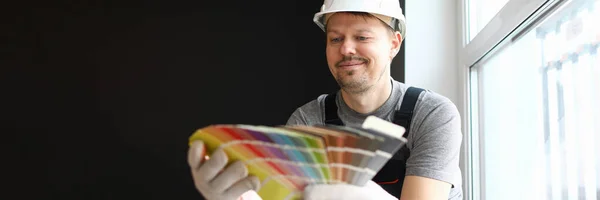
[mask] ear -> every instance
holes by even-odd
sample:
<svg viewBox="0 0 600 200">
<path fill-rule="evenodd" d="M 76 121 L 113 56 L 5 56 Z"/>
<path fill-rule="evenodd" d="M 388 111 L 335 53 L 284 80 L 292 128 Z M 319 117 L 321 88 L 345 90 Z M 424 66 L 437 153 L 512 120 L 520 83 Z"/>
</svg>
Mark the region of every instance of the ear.
<svg viewBox="0 0 600 200">
<path fill-rule="evenodd" d="M 399 51 L 401 46 L 402 40 L 403 39 L 401 33 L 396 31 L 393 36 L 392 39 L 391 51 L 390 55 L 392 59 L 396 56 Z"/>
</svg>

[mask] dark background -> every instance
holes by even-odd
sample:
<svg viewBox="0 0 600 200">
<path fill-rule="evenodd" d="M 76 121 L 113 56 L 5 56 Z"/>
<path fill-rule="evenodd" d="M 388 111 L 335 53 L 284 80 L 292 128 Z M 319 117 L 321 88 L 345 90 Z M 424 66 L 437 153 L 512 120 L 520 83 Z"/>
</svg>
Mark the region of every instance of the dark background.
<svg viewBox="0 0 600 200">
<path fill-rule="evenodd" d="M 284 124 L 295 109 L 320 95 L 338 89 L 326 65 L 324 33 L 311 20 L 321 7 L 323 0 L 211 1 L 183 1 L 43 1 L 33 2 L 19 1 L 18 5 L 2 6 L 0 88 L 3 142 L 2 180 L 8 185 L 0 195 L 12 199 L 201 199 L 192 182 L 186 161 L 187 139 L 197 128 L 216 123 L 237 123 L 275 125 Z M 392 65 L 392 75 L 397 80 L 404 82 L 404 45 Z"/>
</svg>

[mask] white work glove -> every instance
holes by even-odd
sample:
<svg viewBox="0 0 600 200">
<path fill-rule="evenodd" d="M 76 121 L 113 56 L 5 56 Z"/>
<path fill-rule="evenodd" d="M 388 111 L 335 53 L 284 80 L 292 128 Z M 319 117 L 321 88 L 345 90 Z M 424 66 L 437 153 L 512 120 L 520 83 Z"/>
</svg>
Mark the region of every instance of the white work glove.
<svg viewBox="0 0 600 200">
<path fill-rule="evenodd" d="M 248 168 L 240 161 L 235 162 L 224 169 L 228 162 L 228 158 L 224 151 L 221 149 L 216 150 L 208 160 L 202 160 L 205 156 L 204 144 L 200 140 L 193 143 L 188 151 L 188 163 L 191 169 L 193 180 L 198 191 L 208 200 L 237 200 L 245 193 L 251 190 L 258 191 L 260 184 L 259 179 L 254 176 L 248 176 Z"/>
<path fill-rule="evenodd" d="M 362 187 L 354 185 L 344 184 L 322 184 L 310 185 L 306 187 L 303 194 L 304 196 L 304 200 L 371 200 L 369 199 L 378 200 L 397 200 L 399 199 L 388 193 L 383 188 L 373 181 L 369 181 L 366 185 Z"/>
</svg>

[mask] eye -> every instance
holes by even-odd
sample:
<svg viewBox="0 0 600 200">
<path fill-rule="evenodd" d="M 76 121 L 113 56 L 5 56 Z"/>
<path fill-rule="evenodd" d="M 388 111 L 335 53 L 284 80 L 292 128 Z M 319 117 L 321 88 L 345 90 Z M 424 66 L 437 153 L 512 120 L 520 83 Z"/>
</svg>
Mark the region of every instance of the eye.
<svg viewBox="0 0 600 200">
<path fill-rule="evenodd" d="M 356 38 L 361 41 L 365 41 L 371 38 L 368 37 L 360 36 L 359 36 Z"/>
<path fill-rule="evenodd" d="M 335 43 L 337 43 L 341 41 L 341 38 L 337 37 L 336 38 L 332 38 L 331 37 L 330 42 Z"/>
</svg>

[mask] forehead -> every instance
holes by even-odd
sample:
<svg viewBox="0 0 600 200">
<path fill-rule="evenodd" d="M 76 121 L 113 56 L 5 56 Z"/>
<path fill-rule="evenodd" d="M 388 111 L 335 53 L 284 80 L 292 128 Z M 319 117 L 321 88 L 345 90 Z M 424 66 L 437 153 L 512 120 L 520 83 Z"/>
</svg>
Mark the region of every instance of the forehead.
<svg viewBox="0 0 600 200">
<path fill-rule="evenodd" d="M 359 13 L 360 14 L 352 13 L 336 13 L 329 16 L 326 24 L 326 28 L 327 32 L 335 32 L 358 31 L 371 31 L 369 32 L 385 31 L 385 24 L 375 17 L 371 15 Z"/>
</svg>

